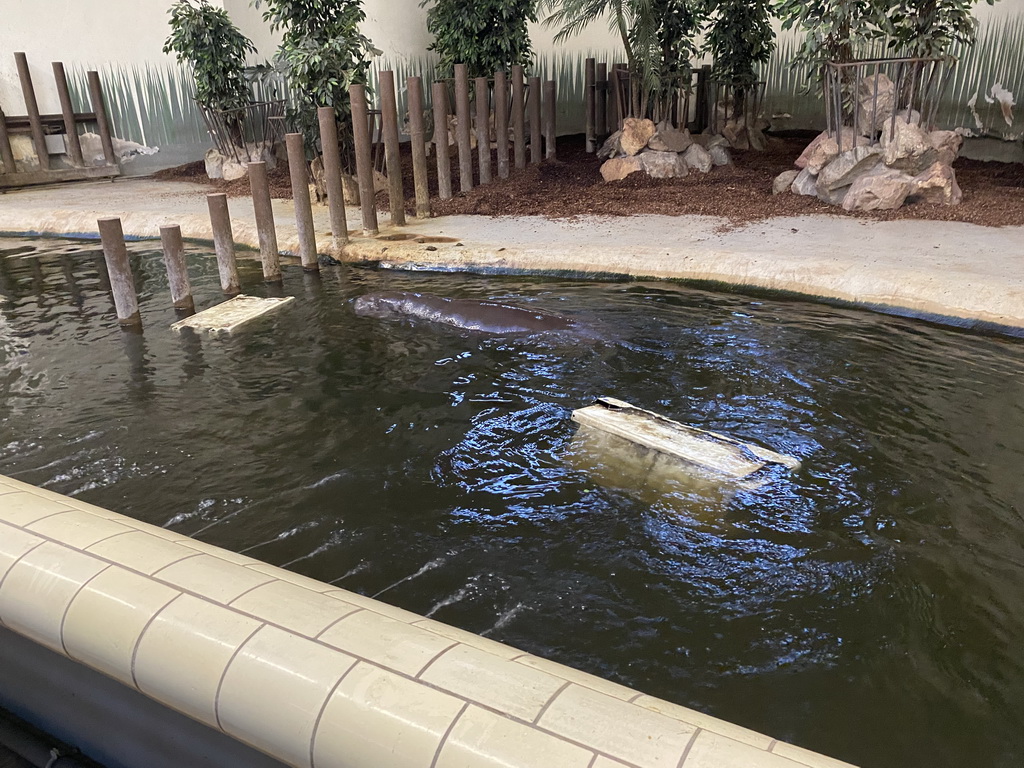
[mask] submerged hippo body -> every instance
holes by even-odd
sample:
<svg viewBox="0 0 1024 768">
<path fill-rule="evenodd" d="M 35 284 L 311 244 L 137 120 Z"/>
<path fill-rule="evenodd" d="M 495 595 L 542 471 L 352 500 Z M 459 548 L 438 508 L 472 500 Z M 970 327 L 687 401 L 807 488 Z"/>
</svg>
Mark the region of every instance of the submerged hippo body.
<svg viewBox="0 0 1024 768">
<path fill-rule="evenodd" d="M 397 316 L 421 319 L 473 331 L 494 334 L 529 334 L 573 330 L 577 327 L 570 319 L 557 315 L 495 302 L 448 298 L 410 292 L 382 292 L 368 294 L 357 298 L 354 302 L 354 310 L 358 315 L 381 318 Z"/>
</svg>

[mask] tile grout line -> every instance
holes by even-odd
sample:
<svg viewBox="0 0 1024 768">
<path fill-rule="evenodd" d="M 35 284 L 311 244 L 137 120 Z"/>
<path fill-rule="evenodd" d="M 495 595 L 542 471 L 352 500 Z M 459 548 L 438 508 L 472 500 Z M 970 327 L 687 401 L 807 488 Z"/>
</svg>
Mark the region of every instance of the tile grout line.
<svg viewBox="0 0 1024 768">
<path fill-rule="evenodd" d="M 179 592 L 156 611 L 152 614 L 143 627 L 133 647 L 130 662 L 130 667 L 129 671 L 133 684 L 138 691 L 143 692 L 137 680 L 136 671 L 136 663 L 138 650 L 142 640 L 149 628 L 162 613 L 174 602 L 183 596 L 184 593 Z"/>
<path fill-rule="evenodd" d="M 149 574 L 142 574 L 147 576 L 150 578 L 156 579 L 167 585 L 173 585 L 165 579 L 159 579 L 157 575 L 162 571 L 185 560 L 196 557 L 204 553 L 196 551 L 192 554 L 183 556 L 173 561 L 162 566 Z M 97 557 L 103 557 L 95 553 L 89 553 Z"/>
<path fill-rule="evenodd" d="M 691 737 L 689 741 L 684 749 L 678 762 L 676 768 L 683 768 L 684 765 L 697 738 L 703 729 L 701 727 L 697 727 Z"/>
<path fill-rule="evenodd" d="M 28 555 L 47 542 L 45 539 L 41 539 L 39 542 L 31 547 L 14 560 L 4 573 L 0 577 L 0 591 L 2 591 L 3 586 L 8 576 L 15 567 Z M 8 626 L 4 620 L 2 614 L 0 614 L 0 625 Z"/>
<path fill-rule="evenodd" d="M 59 630 L 59 637 L 60 643 L 65 655 L 69 658 L 74 659 L 68 650 L 64 638 L 64 629 L 68 613 L 75 600 L 87 587 L 91 582 L 102 574 L 114 567 L 113 565 L 107 565 L 83 582 L 74 593 L 66 605 L 62 615 Z"/>
<path fill-rule="evenodd" d="M 470 706 L 470 702 L 466 701 L 462 707 L 453 719 L 440 739 L 432 760 L 430 764 L 430 768 L 435 768 L 439 759 L 444 746 L 445 746 L 450 735 L 458 722 Z"/>
<path fill-rule="evenodd" d="M 457 646 L 462 644 L 455 640 L 452 644 L 447 646 L 437 653 L 414 675 L 415 679 L 419 681 L 424 673 L 438 660 L 449 651 Z"/>
<path fill-rule="evenodd" d="M 253 637 L 268 625 L 264 623 L 255 629 L 235 648 L 222 671 L 215 694 L 213 705 L 214 718 L 218 729 L 222 732 L 226 733 L 221 723 L 219 711 L 219 700 L 223 685 L 228 672 L 232 664 L 243 649 L 253 638 Z"/>
<path fill-rule="evenodd" d="M 559 696 L 564 691 L 572 684 L 568 681 L 567 681 L 555 691 L 543 705 L 531 724 L 536 726 L 548 709 Z"/>
<path fill-rule="evenodd" d="M 355 609 L 344 614 L 331 622 L 314 636 L 308 639 L 310 639 L 315 642 L 324 642 L 320 640 L 321 636 L 336 626 L 344 620 L 357 613 L 366 609 L 348 604 L 347 604 Z"/>
<path fill-rule="evenodd" d="M 91 555 L 95 554 L 90 551 L 90 548 L 106 541 L 134 532 L 135 529 L 129 529 L 129 530 L 118 532 L 97 540 L 82 548 L 80 551 L 89 553 Z"/>
<path fill-rule="evenodd" d="M 315 768 L 315 745 L 322 719 L 329 703 L 346 678 L 355 668 L 360 663 L 358 658 L 352 657 L 354 659 L 352 664 L 341 675 L 337 681 L 332 687 L 325 698 L 315 720 L 311 734 L 309 752 L 311 768 Z"/>
<path fill-rule="evenodd" d="M 259 583 L 245 590 L 224 604 L 233 607 L 233 603 L 248 594 L 261 587 L 269 585 L 269 584 L 281 581 L 281 580 L 268 574 L 262 574 L 268 576 L 267 580 Z"/>
</svg>

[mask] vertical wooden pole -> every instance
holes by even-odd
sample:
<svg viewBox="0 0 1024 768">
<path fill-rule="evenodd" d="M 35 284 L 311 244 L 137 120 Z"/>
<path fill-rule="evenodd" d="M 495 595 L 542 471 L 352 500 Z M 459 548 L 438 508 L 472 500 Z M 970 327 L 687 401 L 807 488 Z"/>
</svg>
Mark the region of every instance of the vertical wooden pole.
<svg viewBox="0 0 1024 768">
<path fill-rule="evenodd" d="M 502 71 L 496 71 L 494 77 L 494 116 L 496 147 L 497 171 L 499 179 L 508 179 L 509 171 L 508 119 L 509 115 L 508 92 L 508 84 L 506 72 Z"/>
<path fill-rule="evenodd" d="M 226 193 L 213 193 L 207 195 L 208 206 L 222 291 L 228 295 L 237 295 L 240 291 L 240 285 L 235 254 L 233 236 Z"/>
<path fill-rule="evenodd" d="M 299 255 L 303 269 L 307 271 L 319 271 L 317 256 L 315 233 L 309 189 L 309 182 L 303 134 L 298 133 L 290 133 L 285 136 L 290 178 L 299 246 Z"/>
<path fill-rule="evenodd" d="M 83 165 L 83 156 L 64 66 L 62 62 L 52 62 L 52 66 L 60 103 L 67 141 L 68 153 L 74 165 L 79 166 Z"/>
<path fill-rule="evenodd" d="M 121 222 L 118 217 L 99 219 L 97 222 L 101 240 L 105 263 L 118 321 L 123 325 L 140 325 L 141 321 L 136 291 L 124 238 Z"/>
<path fill-rule="evenodd" d="M 402 226 L 406 224 L 404 207 L 405 203 L 399 139 L 397 99 L 394 75 L 393 71 L 385 70 L 379 72 L 379 82 L 381 102 L 382 122 L 386 167 L 389 187 L 389 197 L 391 220 L 392 226 Z"/>
<path fill-rule="evenodd" d="M 528 81 L 529 85 L 529 93 L 527 103 L 529 116 L 530 136 L 530 161 L 532 165 L 538 163 L 542 160 L 541 137 L 542 133 L 541 118 L 541 102 L 542 96 L 541 81 L 539 77 L 530 77 Z"/>
<path fill-rule="evenodd" d="M 254 212 L 259 242 L 264 280 L 268 282 L 279 282 L 282 278 L 279 257 L 279 249 L 265 161 L 248 163 L 248 174 L 253 201 Z"/>
<path fill-rule="evenodd" d="M 422 78 L 418 77 L 408 77 L 407 84 L 408 108 L 416 203 L 416 216 L 420 218 L 430 218 L 430 208 L 424 120 L 423 105 Z"/>
<path fill-rule="evenodd" d="M 376 209 L 369 122 L 369 117 L 365 86 L 353 83 L 349 88 L 356 159 L 356 165 L 359 188 L 363 229 L 366 236 L 376 236 L 379 232 Z"/>
<path fill-rule="evenodd" d="M 453 196 L 451 182 L 451 168 L 449 150 L 447 97 L 445 84 L 441 82 L 433 82 L 432 87 L 433 116 L 434 128 L 433 132 L 437 164 L 439 199 L 446 200 Z"/>
<path fill-rule="evenodd" d="M 336 252 L 348 241 L 348 233 L 342 179 L 336 116 L 334 107 L 318 107 L 318 119 L 327 192 L 333 245 Z"/>
<path fill-rule="evenodd" d="M 456 116 L 457 141 L 460 175 L 460 191 L 467 192 L 473 189 L 471 139 L 471 122 L 468 69 L 465 64 L 454 64 L 455 78 Z"/>
<path fill-rule="evenodd" d="M 585 61 L 585 99 L 584 103 L 585 121 L 586 153 L 592 153 L 596 151 L 595 125 L 596 121 L 596 60 L 588 57 Z"/>
<path fill-rule="evenodd" d="M 599 63 L 596 68 L 595 97 L 595 126 L 596 138 L 602 140 L 608 135 L 607 124 L 607 98 L 608 94 L 607 63 Z"/>
<path fill-rule="evenodd" d="M 9 138 L 8 132 L 6 126 L 6 118 L 1 108 L 0 110 L 0 158 L 3 164 L 4 172 L 12 174 L 16 172 L 16 164 Z"/>
<path fill-rule="evenodd" d="M 49 170 L 50 164 L 39 111 L 25 52 L 15 52 L 16 64 L 30 125 L 31 136 L 41 170 Z"/>
<path fill-rule="evenodd" d="M 178 309 L 195 310 L 190 282 L 187 271 L 183 242 L 180 227 L 176 225 L 160 226 L 160 234 L 164 261 L 167 273 L 173 306 Z"/>
<path fill-rule="evenodd" d="M 106 110 L 101 82 L 97 71 L 88 71 L 87 76 L 92 109 L 96 117 L 98 132 L 100 136 L 106 162 L 109 165 L 117 165 L 117 158 L 113 150 L 111 131 Z"/>
<path fill-rule="evenodd" d="M 712 103 L 710 78 L 712 70 L 711 65 L 704 65 L 698 73 L 697 86 L 695 125 L 696 132 L 702 132 L 711 125 L 711 114 L 714 107 Z"/>
<path fill-rule="evenodd" d="M 556 126 L 557 92 L 555 81 L 549 80 L 544 83 L 543 90 L 543 104 L 545 143 L 545 158 L 550 159 L 556 158 Z"/>
<path fill-rule="evenodd" d="M 526 166 L 525 123 L 524 73 L 522 65 L 514 65 L 511 70 L 512 84 L 512 112 L 514 159 L 515 168 L 523 170 Z"/>
<path fill-rule="evenodd" d="M 480 184 L 490 184 L 492 180 L 491 165 L 490 134 L 490 95 L 487 77 L 479 77 L 474 80 L 476 108 L 476 134 L 478 146 L 478 155 L 479 177 Z"/>
<path fill-rule="evenodd" d="M 619 93 L 620 86 L 618 69 L 613 65 L 610 73 L 609 84 L 610 118 L 609 130 L 613 132 L 621 130 L 622 126 L 620 111 L 619 107 L 620 103 Z"/>
</svg>

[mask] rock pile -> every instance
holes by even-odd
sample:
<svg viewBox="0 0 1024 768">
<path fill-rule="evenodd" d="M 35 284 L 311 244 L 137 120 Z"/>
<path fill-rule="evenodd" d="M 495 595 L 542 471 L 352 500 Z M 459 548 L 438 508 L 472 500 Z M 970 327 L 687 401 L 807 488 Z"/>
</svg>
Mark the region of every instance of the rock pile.
<svg viewBox="0 0 1024 768">
<path fill-rule="evenodd" d="M 864 78 L 859 96 L 858 127 L 864 127 L 866 136 L 846 126 L 838 137 L 825 132 L 816 137 L 796 161 L 797 170 L 784 171 L 773 182 L 773 192 L 777 195 L 789 190 L 796 194 L 814 196 L 833 205 L 841 205 L 846 211 L 895 209 L 907 202 L 925 202 L 949 205 L 960 204 L 962 196 L 952 165 L 962 146 L 962 137 L 954 131 L 926 131 L 920 126 L 921 116 L 914 110 L 902 110 L 894 115 L 895 99 L 892 82 L 881 73 L 876 84 L 872 78 Z"/>
<path fill-rule="evenodd" d="M 691 135 L 687 129 L 680 130 L 663 123 L 657 125 L 649 119 L 625 118 L 623 128 L 610 136 L 598 152 L 598 157 L 605 159 L 600 171 L 605 181 L 617 181 L 635 172 L 642 172 L 654 178 L 684 178 L 692 170 L 707 174 L 714 166 L 727 165 L 732 161 L 728 149 L 729 142 L 722 136 Z"/>
<path fill-rule="evenodd" d="M 211 149 L 206 152 L 204 159 L 207 176 L 211 179 L 222 179 L 230 181 L 246 177 L 248 173 L 248 162 L 261 160 L 265 162 L 268 171 L 275 169 L 277 162 L 277 157 L 273 149 L 254 144 L 250 144 L 245 147 L 240 147 L 236 149 L 241 162 L 223 154 L 218 149 Z"/>
</svg>

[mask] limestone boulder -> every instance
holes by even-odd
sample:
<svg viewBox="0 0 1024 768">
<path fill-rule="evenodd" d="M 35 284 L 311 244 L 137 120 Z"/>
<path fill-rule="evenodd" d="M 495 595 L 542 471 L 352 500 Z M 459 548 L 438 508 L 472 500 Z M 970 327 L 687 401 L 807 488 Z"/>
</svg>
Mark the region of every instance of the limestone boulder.
<svg viewBox="0 0 1024 768">
<path fill-rule="evenodd" d="M 642 164 L 640 158 L 636 156 L 627 156 L 629 157 L 611 158 L 605 161 L 601 166 L 600 171 L 604 181 L 609 182 L 620 180 L 631 174 L 642 170 Z"/>
<path fill-rule="evenodd" d="M 623 131 L 619 130 L 610 135 L 603 144 L 597 153 L 598 158 L 603 159 L 607 159 L 622 155 L 622 150 L 620 144 L 620 139 Z"/>
<path fill-rule="evenodd" d="M 773 181 L 772 190 L 773 195 L 782 194 L 791 190 L 793 183 L 801 171 L 795 170 L 787 170 L 778 175 Z"/>
<path fill-rule="evenodd" d="M 826 135 L 822 140 L 815 143 L 813 151 L 806 158 L 803 168 L 813 175 L 817 175 L 826 166 L 838 157 L 839 153 L 839 147 L 836 139 Z"/>
<path fill-rule="evenodd" d="M 839 138 L 830 136 L 828 131 L 822 132 L 809 144 L 795 162 L 796 168 L 803 169 L 811 166 L 812 173 L 816 174 L 839 154 L 841 141 L 843 152 L 858 146 L 870 145 L 870 141 L 865 137 L 856 135 L 852 127 L 842 127 Z"/>
<path fill-rule="evenodd" d="M 649 149 L 656 151 L 681 153 L 686 151 L 693 143 L 693 139 L 687 129 L 679 130 L 669 127 L 663 127 L 649 140 L 647 145 Z"/>
<path fill-rule="evenodd" d="M 750 149 L 761 152 L 765 151 L 768 145 L 768 141 L 764 131 L 759 128 L 750 127 L 746 130 Z"/>
<path fill-rule="evenodd" d="M 744 121 L 736 120 L 738 121 L 729 121 L 724 124 L 722 128 L 722 136 L 728 141 L 728 145 L 733 148 L 739 150 L 746 150 L 750 149 L 750 145 L 748 133 Z"/>
<path fill-rule="evenodd" d="M 876 145 L 856 147 L 842 153 L 820 171 L 817 181 L 818 189 L 827 192 L 851 185 L 859 176 L 871 170 L 882 161 L 882 149 Z"/>
<path fill-rule="evenodd" d="M 952 165 L 958 156 L 963 143 L 963 137 L 955 131 L 943 130 L 932 131 L 928 135 L 928 140 L 932 147 L 936 150 L 937 156 L 937 161 L 946 165 Z"/>
<path fill-rule="evenodd" d="M 656 132 L 655 124 L 649 119 L 626 118 L 623 123 L 619 144 L 623 153 L 628 156 L 634 156 L 644 149 Z"/>
<path fill-rule="evenodd" d="M 832 190 L 822 188 L 820 185 L 816 185 L 816 194 L 819 200 L 831 206 L 842 206 L 851 187 L 847 186 L 837 188 Z"/>
<path fill-rule="evenodd" d="M 912 200 L 936 204 L 951 205 L 958 205 L 962 200 L 962 192 L 958 185 L 953 168 L 948 164 L 937 162 L 913 178 L 910 196 Z"/>
<path fill-rule="evenodd" d="M 693 143 L 682 156 L 688 168 L 703 173 L 708 173 L 713 167 L 713 160 L 709 152 L 698 143 Z"/>
<path fill-rule="evenodd" d="M 866 134 L 881 130 L 885 121 L 891 118 L 896 109 L 896 90 L 893 81 L 883 72 L 863 78 L 860 82 L 858 90 L 858 112 L 857 121 L 860 132 Z"/>
<path fill-rule="evenodd" d="M 243 162 L 239 162 L 233 159 L 229 158 L 223 162 L 222 169 L 222 178 L 226 181 L 232 181 L 247 177 L 248 171 L 247 165 Z"/>
<path fill-rule="evenodd" d="M 791 190 L 794 194 L 806 196 L 817 196 L 817 178 L 805 168 L 798 172 L 791 185 Z"/>
<path fill-rule="evenodd" d="M 919 127 L 898 116 L 887 130 L 883 132 L 881 145 L 884 151 L 884 161 L 886 165 L 915 174 L 928 167 L 938 159 L 938 152 L 933 146 L 928 134 Z"/>
<path fill-rule="evenodd" d="M 210 149 L 205 153 L 204 160 L 206 175 L 211 179 L 224 179 L 223 168 L 227 158 L 216 149 Z"/>
<path fill-rule="evenodd" d="M 887 210 L 899 208 L 903 204 L 914 188 L 914 178 L 898 170 L 882 166 L 874 169 L 858 177 L 849 188 L 843 203 L 843 208 L 848 211 L 856 211 Z"/>
<path fill-rule="evenodd" d="M 731 155 L 727 146 L 720 144 L 716 144 L 709 147 L 707 151 L 710 156 L 714 166 L 723 166 L 730 165 L 732 161 Z"/>
<path fill-rule="evenodd" d="M 682 155 L 676 152 L 667 152 L 647 150 L 636 156 L 640 160 L 640 164 L 643 171 L 653 178 L 680 178 L 688 175 L 688 166 Z"/>
</svg>

